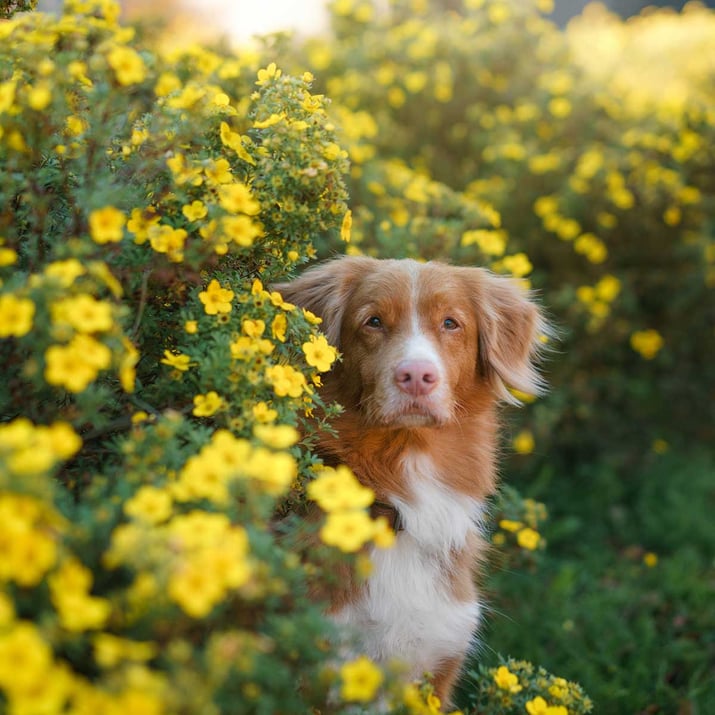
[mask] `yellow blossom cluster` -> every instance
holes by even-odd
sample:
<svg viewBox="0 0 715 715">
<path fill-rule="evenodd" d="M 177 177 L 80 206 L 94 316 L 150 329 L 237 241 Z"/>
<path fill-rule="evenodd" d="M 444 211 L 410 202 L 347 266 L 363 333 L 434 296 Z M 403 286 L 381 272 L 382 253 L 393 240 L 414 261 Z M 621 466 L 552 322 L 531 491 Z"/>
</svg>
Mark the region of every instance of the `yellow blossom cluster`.
<svg viewBox="0 0 715 715">
<path fill-rule="evenodd" d="M 231 592 L 245 585 L 251 577 L 252 568 L 247 533 L 241 526 L 233 525 L 225 514 L 196 510 L 171 516 L 170 495 L 163 500 L 157 489 L 155 493 L 139 492 L 127 503 L 126 510 L 133 520 L 116 528 L 113 533 L 110 547 L 103 557 L 108 568 L 116 568 L 123 565 L 154 567 L 165 581 L 167 597 L 192 618 L 203 618 Z M 165 559 L 170 552 L 172 558 L 160 564 L 155 562 L 156 557 Z M 136 549 L 144 549 L 143 553 L 137 553 Z"/>
<path fill-rule="evenodd" d="M 528 662 L 508 659 L 496 668 L 482 669 L 483 674 L 489 676 L 489 683 L 480 683 L 479 687 L 481 694 L 490 700 L 484 702 L 498 702 L 502 711 L 535 715 L 570 715 L 574 713 L 586 713 L 592 710 L 592 703 L 583 693 L 580 686 L 563 678 L 553 676 L 541 668 L 537 668 Z"/>
<path fill-rule="evenodd" d="M 82 440 L 69 423 L 56 422 L 48 426 L 35 425 L 26 417 L 19 417 L 0 426 L 0 458 L 7 473 L 19 476 L 41 475 L 74 456 L 82 447 Z"/>
<path fill-rule="evenodd" d="M 520 552 L 519 556 L 525 556 L 544 549 L 545 541 L 540 532 L 541 527 L 547 518 L 547 511 L 544 504 L 529 498 L 521 499 L 516 492 L 507 488 L 502 496 L 501 505 L 502 518 L 497 521 L 498 530 L 492 535 L 492 542 L 500 546 L 516 547 Z"/>
<path fill-rule="evenodd" d="M 0 542 L 2 546 L 3 559 L 0 565 L 0 580 L 4 583 L 13 582 L 25 588 L 37 585 L 46 574 L 56 563 L 58 552 L 58 541 L 52 529 L 61 525 L 61 521 L 58 515 L 52 511 L 38 498 L 3 491 L 0 495 L 0 514 L 4 517 L 0 526 Z"/>
<path fill-rule="evenodd" d="M 341 465 L 334 469 L 325 467 L 308 485 L 307 490 L 308 497 L 317 503 L 327 514 L 326 520 L 320 530 L 320 538 L 324 543 L 346 552 L 356 552 L 371 540 L 379 547 L 384 548 L 391 546 L 394 540 L 394 533 L 383 516 L 373 520 L 365 510 L 376 499 L 372 490 L 362 485 L 345 465 Z"/>
</svg>

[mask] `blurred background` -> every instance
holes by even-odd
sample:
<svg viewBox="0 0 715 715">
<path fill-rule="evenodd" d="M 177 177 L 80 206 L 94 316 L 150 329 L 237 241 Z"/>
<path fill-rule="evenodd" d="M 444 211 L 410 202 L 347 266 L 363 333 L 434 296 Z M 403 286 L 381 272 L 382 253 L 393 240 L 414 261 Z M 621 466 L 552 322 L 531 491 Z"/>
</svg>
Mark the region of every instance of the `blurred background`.
<svg viewBox="0 0 715 715">
<path fill-rule="evenodd" d="M 181 12 L 201 18 L 206 23 L 235 38 L 244 40 L 256 35 L 285 30 L 310 34 L 327 29 L 329 14 L 327 8 L 328 0 L 268 0 L 258 3 L 241 0 L 164 0 L 148 3 L 143 0 L 124 0 L 120 3 L 127 16 L 154 14 L 160 15 Z M 605 0 L 604 5 L 623 18 L 639 14 L 646 8 L 665 7 L 680 10 L 686 5 L 686 0 L 671 2 L 664 0 Z M 551 19 L 561 26 L 574 16 L 580 15 L 589 0 L 555 0 Z M 39 0 L 38 9 L 48 11 L 57 10 L 62 4 L 62 0 Z M 442 5 L 446 10 L 459 5 L 458 1 L 443 0 Z M 703 4 L 712 8 L 715 4 L 714 0 L 706 0 Z M 387 2 L 377 2 L 378 6 L 387 6 Z"/>
</svg>

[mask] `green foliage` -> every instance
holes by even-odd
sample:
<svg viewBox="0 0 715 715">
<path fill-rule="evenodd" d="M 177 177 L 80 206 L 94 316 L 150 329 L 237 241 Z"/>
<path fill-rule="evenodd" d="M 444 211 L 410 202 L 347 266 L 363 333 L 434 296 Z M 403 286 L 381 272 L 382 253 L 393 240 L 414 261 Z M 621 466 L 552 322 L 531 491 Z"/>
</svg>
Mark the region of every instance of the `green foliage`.
<svg viewBox="0 0 715 715">
<path fill-rule="evenodd" d="M 715 704 L 710 665 L 713 655 L 712 633 L 715 614 L 712 586 L 714 573 L 710 555 L 715 533 L 711 514 L 713 502 L 712 479 L 714 466 L 712 455 L 698 449 L 689 455 L 652 455 L 641 481 L 626 481 L 603 465 L 589 465 L 569 474 L 541 475 L 527 488 L 534 475 L 518 474 L 518 485 L 549 496 L 551 518 L 543 532 L 549 543 L 536 574 L 503 570 L 491 574 L 488 585 L 494 611 L 484 638 L 491 648 L 512 652 L 563 673 L 577 673 L 597 707 L 615 712 L 678 711 L 709 712 Z"/>
<path fill-rule="evenodd" d="M 0 3 L 0 19 L 6 19 L 18 12 L 25 12 L 35 9 L 38 0 L 3 0 Z"/>
</svg>

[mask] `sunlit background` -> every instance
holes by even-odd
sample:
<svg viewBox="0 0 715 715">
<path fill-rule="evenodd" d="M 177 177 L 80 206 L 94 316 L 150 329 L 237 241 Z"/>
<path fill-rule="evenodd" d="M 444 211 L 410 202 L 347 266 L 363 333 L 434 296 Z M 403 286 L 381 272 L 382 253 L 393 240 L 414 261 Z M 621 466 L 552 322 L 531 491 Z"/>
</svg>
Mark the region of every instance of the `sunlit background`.
<svg viewBox="0 0 715 715">
<path fill-rule="evenodd" d="M 120 4 L 128 17 L 151 16 L 187 20 L 180 23 L 189 35 L 196 37 L 219 34 L 227 36 L 238 42 L 244 42 L 257 35 L 262 35 L 278 31 L 290 31 L 305 35 L 320 33 L 326 29 L 328 21 L 326 6 L 329 0 L 265 0 L 261 2 L 239 0 L 158 0 L 149 4 L 143 0 L 123 0 Z M 628 17 L 639 13 L 646 7 L 670 7 L 681 10 L 687 1 L 608 0 L 602 4 L 623 17 Z M 561 26 L 580 13 L 589 4 L 588 0 L 556 0 L 551 18 Z M 61 0 L 39 0 L 38 9 L 55 10 L 61 6 Z M 715 3 L 710 0 L 701 4 L 712 7 Z M 450 5 L 450 0 L 444 0 L 446 10 Z"/>
</svg>

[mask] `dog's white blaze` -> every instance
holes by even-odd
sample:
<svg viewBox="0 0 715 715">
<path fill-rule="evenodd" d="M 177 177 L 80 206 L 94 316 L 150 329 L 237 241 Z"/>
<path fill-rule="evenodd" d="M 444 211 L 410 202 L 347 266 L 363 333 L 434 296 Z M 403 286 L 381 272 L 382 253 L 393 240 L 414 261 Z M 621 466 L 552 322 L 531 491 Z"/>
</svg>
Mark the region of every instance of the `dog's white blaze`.
<svg viewBox="0 0 715 715">
<path fill-rule="evenodd" d="M 433 342 L 423 330 L 420 324 L 420 316 L 414 304 L 411 315 L 411 331 L 405 341 L 403 352 L 405 360 L 426 360 L 432 362 L 437 369 L 439 378 L 443 376 L 444 370 L 443 363 L 437 348 Z"/>
<path fill-rule="evenodd" d="M 438 663 L 468 649 L 480 619 L 481 607 L 478 601 L 467 602 L 455 600 L 451 590 L 448 566 L 452 550 L 465 545 L 469 532 L 479 529 L 484 506 L 478 501 L 456 493 L 434 477 L 432 465 L 426 455 L 412 455 L 406 460 L 405 470 L 411 489 L 411 500 L 394 500 L 404 520 L 404 531 L 399 532 L 394 546 L 389 549 L 372 549 L 373 570 L 359 600 L 342 609 L 335 619 L 354 629 L 366 653 L 376 661 L 403 660 L 411 664 L 410 677 L 419 677 Z"/>
</svg>

